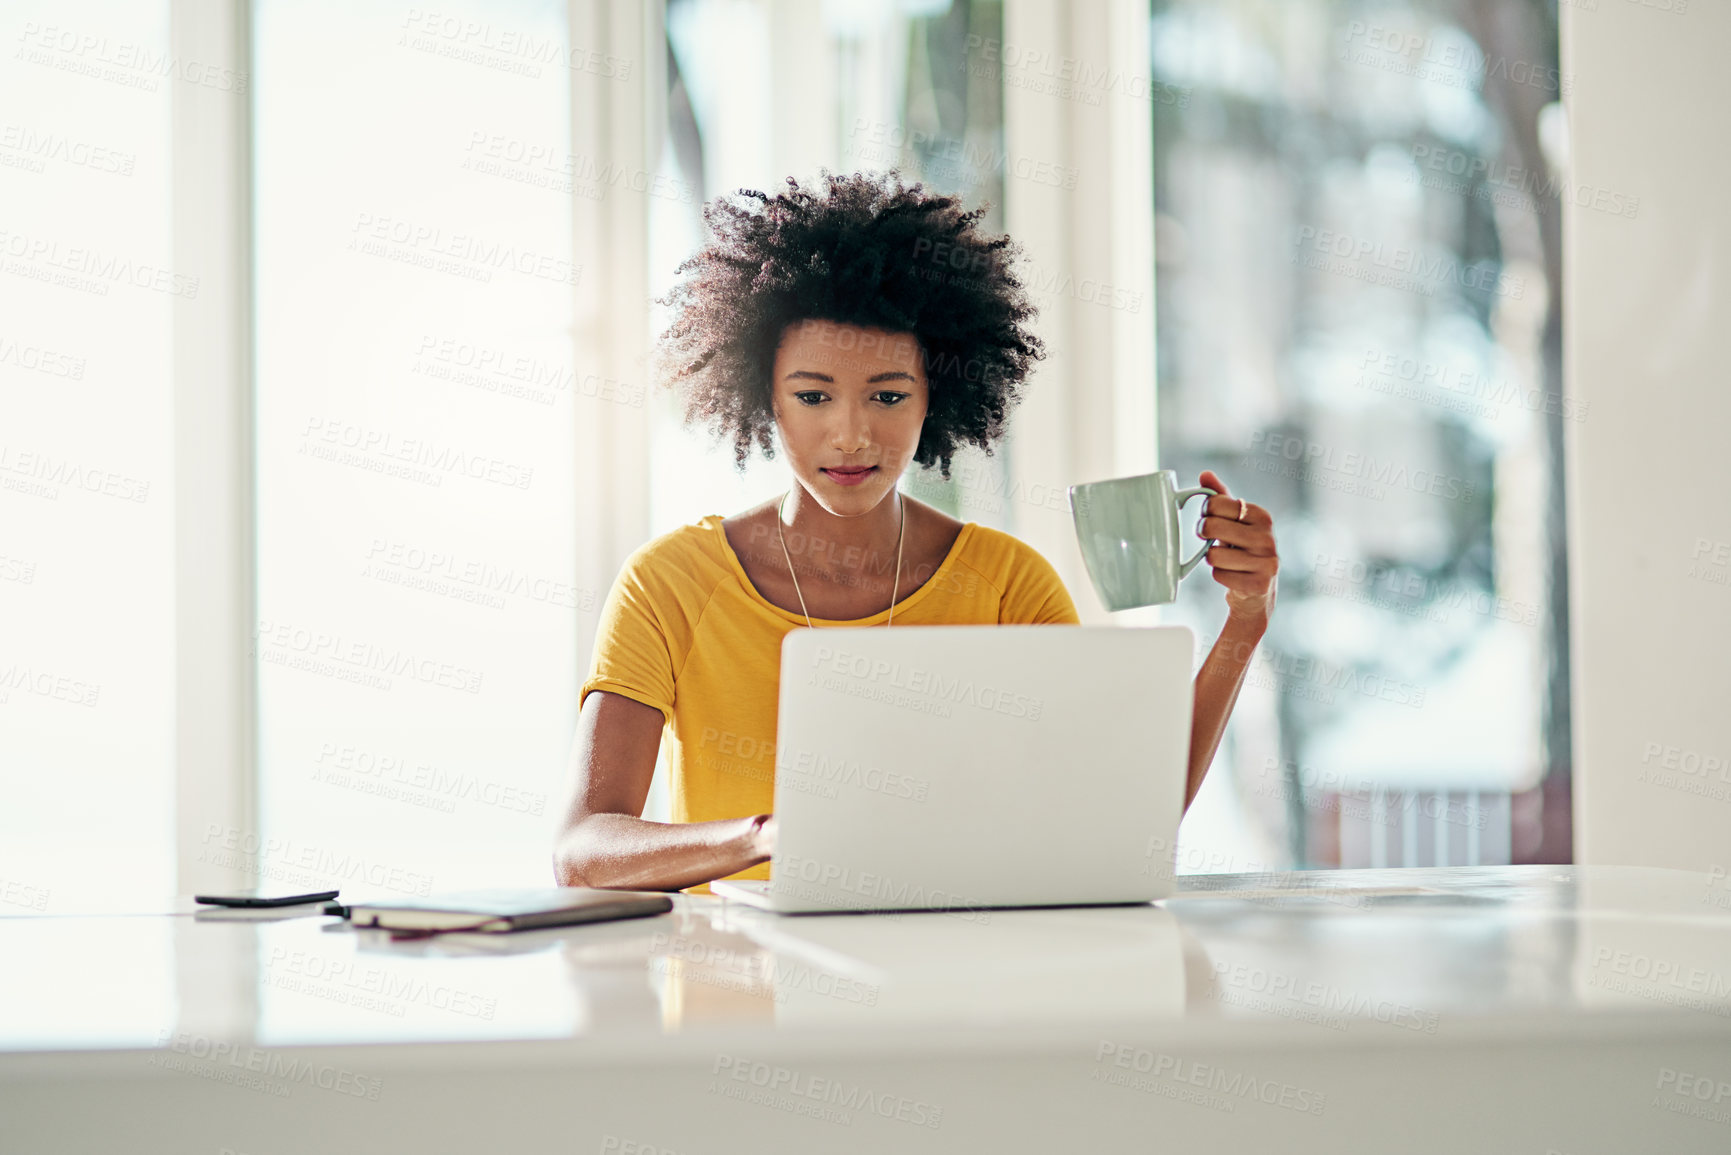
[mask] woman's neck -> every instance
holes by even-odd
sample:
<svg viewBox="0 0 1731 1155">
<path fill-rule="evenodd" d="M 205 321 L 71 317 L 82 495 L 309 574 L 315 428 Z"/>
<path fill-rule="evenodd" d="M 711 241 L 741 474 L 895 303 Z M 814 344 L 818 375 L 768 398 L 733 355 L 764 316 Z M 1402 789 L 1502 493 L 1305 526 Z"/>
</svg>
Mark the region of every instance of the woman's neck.
<svg viewBox="0 0 1731 1155">
<path fill-rule="evenodd" d="M 838 516 L 826 510 L 796 481 L 781 504 L 779 530 L 801 574 L 808 571 L 889 576 L 897 561 L 898 547 L 904 544 L 902 519 L 909 513 L 905 498 L 895 489 L 867 513 L 849 517 Z"/>
</svg>

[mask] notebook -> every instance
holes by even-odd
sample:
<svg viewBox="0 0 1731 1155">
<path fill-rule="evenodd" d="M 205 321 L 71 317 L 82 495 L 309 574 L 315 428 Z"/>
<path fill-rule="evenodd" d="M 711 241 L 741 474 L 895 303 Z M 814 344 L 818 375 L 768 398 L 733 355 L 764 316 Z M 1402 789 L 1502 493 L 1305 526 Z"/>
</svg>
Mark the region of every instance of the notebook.
<svg viewBox="0 0 1731 1155">
<path fill-rule="evenodd" d="M 352 925 L 400 931 L 438 932 L 453 931 L 501 932 L 652 916 L 672 910 L 672 899 L 664 892 L 565 887 L 487 889 L 445 893 L 416 898 L 360 903 L 350 906 L 348 916 Z"/>
</svg>

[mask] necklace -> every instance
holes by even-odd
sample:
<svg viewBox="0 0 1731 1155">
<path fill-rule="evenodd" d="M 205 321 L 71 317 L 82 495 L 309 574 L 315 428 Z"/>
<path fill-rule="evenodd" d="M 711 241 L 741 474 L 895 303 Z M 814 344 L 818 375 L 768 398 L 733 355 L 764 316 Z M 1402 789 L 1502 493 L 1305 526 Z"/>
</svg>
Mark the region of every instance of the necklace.
<svg viewBox="0 0 1731 1155">
<path fill-rule="evenodd" d="M 902 559 L 902 549 L 905 532 L 905 510 L 898 489 L 897 493 L 898 515 L 898 547 L 895 577 L 886 628 L 893 624 L 893 612 L 898 590 Z M 784 493 L 783 497 L 778 504 L 778 533 L 801 606 L 809 627 L 815 628 L 806 606 L 785 540 L 785 533 L 782 527 L 781 511 L 788 493 Z"/>
</svg>

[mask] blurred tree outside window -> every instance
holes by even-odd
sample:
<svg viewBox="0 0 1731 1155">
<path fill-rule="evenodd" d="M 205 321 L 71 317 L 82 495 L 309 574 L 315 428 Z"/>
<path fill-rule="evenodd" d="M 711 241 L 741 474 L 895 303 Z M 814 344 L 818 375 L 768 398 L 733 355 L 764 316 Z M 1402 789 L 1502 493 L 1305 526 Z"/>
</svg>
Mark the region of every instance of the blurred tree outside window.
<svg viewBox="0 0 1731 1155">
<path fill-rule="evenodd" d="M 1561 393 L 1560 209 L 1569 184 L 1555 5 L 1534 0 L 1153 0 L 1152 75 L 1180 97 L 1154 106 L 1160 462 L 1191 484 L 1200 468 L 1216 468 L 1236 492 L 1274 512 L 1283 556 L 1277 611 L 1239 701 L 1232 730 L 1185 829 L 1179 868 L 1219 870 L 1322 866 L 1445 865 L 1570 860 L 1568 644 L 1561 452 L 1565 423 L 1592 417 Z M 1202 576 L 1186 583 L 1169 619 L 1192 624 L 1205 648 L 1224 619 L 1218 588 Z M 1635 214 L 1631 197 L 1587 196 L 1591 210 Z"/>
</svg>

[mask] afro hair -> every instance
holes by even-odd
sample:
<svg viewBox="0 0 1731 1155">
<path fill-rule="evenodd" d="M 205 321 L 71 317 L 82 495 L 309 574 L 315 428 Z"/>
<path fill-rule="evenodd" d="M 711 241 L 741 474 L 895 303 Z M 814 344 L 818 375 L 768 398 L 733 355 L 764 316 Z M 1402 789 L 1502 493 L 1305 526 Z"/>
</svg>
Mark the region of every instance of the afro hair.
<svg viewBox="0 0 1731 1155">
<path fill-rule="evenodd" d="M 821 197 L 787 177 L 787 191 L 774 197 L 752 189 L 738 189 L 739 204 L 717 197 L 702 209 L 712 239 L 675 271 L 689 275 L 656 303 L 673 307 L 673 321 L 659 339 L 657 376 L 663 385 L 684 392 L 686 424 L 705 424 L 721 439 L 732 436 L 736 466 L 742 473 L 754 443 L 773 460 L 772 372 L 775 354 L 787 325 L 815 319 L 912 335 L 919 343 L 929 387 L 928 410 L 914 460 L 924 467 L 938 466 L 947 481 L 953 456 L 966 443 L 990 453 L 1033 362 L 1046 356 L 1041 341 L 1024 327 L 1035 311 L 1011 265 L 1020 252 L 1008 236 L 984 236 L 974 226 L 987 207 L 964 211 L 960 198 L 923 192 L 920 182 L 904 189 L 899 171 L 835 176 L 820 168 L 827 190 Z"/>
</svg>

